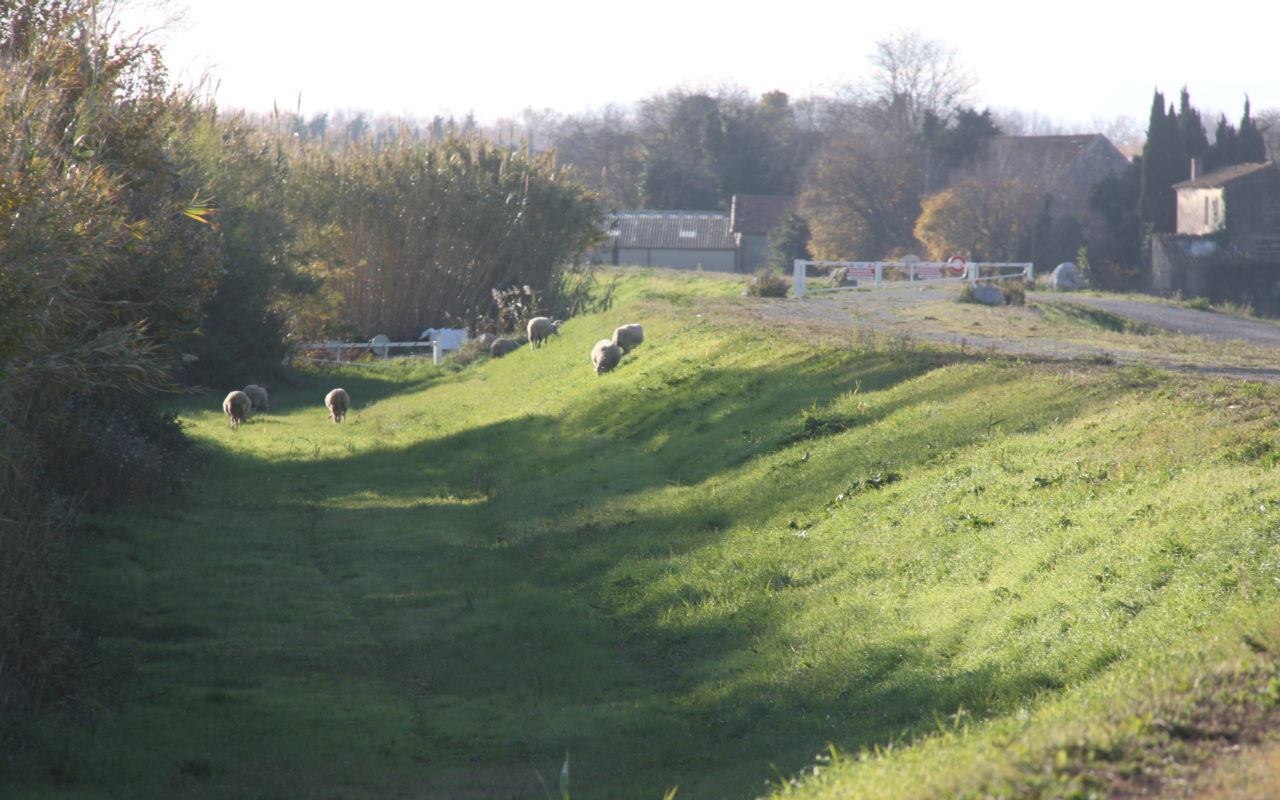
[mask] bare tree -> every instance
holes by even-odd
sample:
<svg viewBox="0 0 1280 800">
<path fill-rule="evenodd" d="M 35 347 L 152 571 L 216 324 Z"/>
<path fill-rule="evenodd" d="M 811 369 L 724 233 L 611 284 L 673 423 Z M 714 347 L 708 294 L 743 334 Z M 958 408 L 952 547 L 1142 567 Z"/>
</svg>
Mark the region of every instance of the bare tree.
<svg viewBox="0 0 1280 800">
<path fill-rule="evenodd" d="M 873 102 L 885 116 L 887 126 L 899 133 L 913 133 L 919 131 L 926 114 L 931 113 L 939 119 L 947 120 L 956 109 L 970 102 L 969 95 L 977 83 L 976 77 L 961 61 L 957 51 L 938 40 L 930 39 L 913 29 L 905 29 L 878 39 L 870 59 L 873 69 L 870 86 Z"/>
<path fill-rule="evenodd" d="M 1257 111 L 1254 115 L 1254 119 L 1264 139 L 1269 160 L 1274 161 L 1280 160 L 1280 108 L 1274 108 Z"/>
</svg>

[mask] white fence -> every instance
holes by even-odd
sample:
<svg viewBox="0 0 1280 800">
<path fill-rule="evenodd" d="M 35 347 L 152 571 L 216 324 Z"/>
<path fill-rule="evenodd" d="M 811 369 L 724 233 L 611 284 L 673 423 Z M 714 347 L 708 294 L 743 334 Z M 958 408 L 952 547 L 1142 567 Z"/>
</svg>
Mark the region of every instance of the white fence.
<svg viewBox="0 0 1280 800">
<path fill-rule="evenodd" d="M 423 333 L 426 338 L 415 341 L 393 342 L 385 335 L 379 335 L 367 342 L 340 342 L 336 341 L 304 344 L 303 350 L 329 352 L 330 358 L 294 356 L 298 360 L 326 363 L 382 367 L 391 365 L 384 362 L 358 362 L 342 358 L 345 354 L 356 353 L 363 354 L 370 353 L 377 359 L 388 359 L 393 349 L 405 349 L 432 348 L 433 362 L 439 365 L 442 352 L 459 349 L 468 338 L 465 329 L 429 329 Z"/>
<path fill-rule="evenodd" d="M 957 256 L 946 262 L 895 261 L 879 262 L 859 262 L 794 260 L 793 296 L 801 297 L 807 294 L 873 287 L 877 288 L 915 286 L 954 283 L 975 283 L 1021 278 L 1029 281 L 1034 279 L 1034 268 L 1031 262 L 969 262 Z M 809 286 L 814 276 L 808 276 L 810 268 L 826 269 L 827 275 L 818 279 L 825 281 L 825 285 Z"/>
</svg>

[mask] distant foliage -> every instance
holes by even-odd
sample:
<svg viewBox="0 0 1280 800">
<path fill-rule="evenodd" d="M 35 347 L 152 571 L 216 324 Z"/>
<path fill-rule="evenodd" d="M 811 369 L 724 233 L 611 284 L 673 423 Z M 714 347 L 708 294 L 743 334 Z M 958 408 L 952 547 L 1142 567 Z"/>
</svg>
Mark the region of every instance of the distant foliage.
<svg viewBox="0 0 1280 800">
<path fill-rule="evenodd" d="M 927 198 L 915 227 L 915 234 L 930 260 L 943 261 L 958 253 L 973 261 L 1013 261 L 1018 259 L 1037 222 L 1036 213 L 1042 205 L 1042 196 L 1035 185 L 1015 177 L 991 178 L 968 177 L 959 181 L 952 187 Z"/>
<path fill-rule="evenodd" d="M 549 306 L 538 311 L 556 312 L 555 303 L 571 290 L 564 280 L 565 267 L 580 262 L 602 234 L 602 213 L 594 197 L 574 181 L 549 155 L 535 155 L 471 139 L 449 139 L 432 143 L 408 140 L 375 147 L 356 143 L 338 151 L 311 147 L 295 154 L 293 180 L 307 191 L 292 195 L 302 239 L 313 256 L 307 273 L 322 281 L 340 316 L 367 336 L 382 333 L 398 338 L 415 335 L 424 327 L 461 323 L 493 313 L 492 290 L 513 286 L 535 286 Z"/>
</svg>

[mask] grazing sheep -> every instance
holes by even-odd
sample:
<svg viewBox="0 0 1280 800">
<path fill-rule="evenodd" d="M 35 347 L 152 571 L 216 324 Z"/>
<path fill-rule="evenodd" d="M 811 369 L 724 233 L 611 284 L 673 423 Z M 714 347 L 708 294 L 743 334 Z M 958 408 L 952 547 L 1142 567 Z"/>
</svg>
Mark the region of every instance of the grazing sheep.
<svg viewBox="0 0 1280 800">
<path fill-rule="evenodd" d="M 243 392 L 251 399 L 252 409 L 255 412 L 266 412 L 268 409 L 268 393 L 264 387 L 255 384 L 251 384 L 244 387 Z"/>
<path fill-rule="evenodd" d="M 503 356 L 514 351 L 520 347 L 520 343 L 512 339 L 506 338 L 496 338 L 490 346 L 490 355 L 495 358 Z"/>
<path fill-rule="evenodd" d="M 632 323 L 624 325 L 617 328 L 614 332 L 612 341 L 621 348 L 623 354 L 627 354 L 638 345 L 644 342 L 644 334 L 643 327 L 639 324 Z"/>
<path fill-rule="evenodd" d="M 242 391 L 237 390 L 229 393 L 225 398 L 223 404 L 223 409 L 229 418 L 231 428 L 238 428 L 239 424 L 245 421 L 251 409 L 251 399 Z"/>
<path fill-rule="evenodd" d="M 498 337 L 494 333 L 486 332 L 479 335 L 478 339 L 481 345 L 485 350 L 489 350 Z"/>
<path fill-rule="evenodd" d="M 592 349 L 591 358 L 598 376 L 613 369 L 620 362 L 622 355 L 622 349 L 610 339 L 601 339 Z"/>
<path fill-rule="evenodd" d="M 559 336 L 558 329 L 562 322 L 554 321 L 547 317 L 541 316 L 530 319 L 527 326 L 527 335 L 532 349 L 538 349 L 552 334 Z"/>
<path fill-rule="evenodd" d="M 349 395 L 343 388 L 335 388 L 326 395 L 325 404 L 329 410 L 331 419 L 336 423 L 341 422 L 349 408 L 351 403 Z"/>
</svg>

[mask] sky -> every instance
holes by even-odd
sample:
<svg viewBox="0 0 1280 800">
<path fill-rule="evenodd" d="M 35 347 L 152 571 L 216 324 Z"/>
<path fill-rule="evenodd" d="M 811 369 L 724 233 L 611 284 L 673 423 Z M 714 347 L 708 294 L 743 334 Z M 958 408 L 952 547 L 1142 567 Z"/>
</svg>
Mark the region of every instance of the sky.
<svg viewBox="0 0 1280 800">
<path fill-rule="evenodd" d="M 780 89 L 795 98 L 822 94 L 867 80 L 876 40 L 911 29 L 954 50 L 977 80 L 972 96 L 974 107 L 1021 111 L 1072 132 L 1095 132 L 1114 119 L 1127 116 L 1143 131 L 1155 89 L 1175 104 L 1184 86 L 1211 130 L 1220 112 L 1237 125 L 1247 93 L 1254 112 L 1280 108 L 1280 76 L 1274 20 L 1253 0 L 1222 0 L 1209 6 L 1173 0 L 1158 14 L 1170 20 L 1153 30 L 1151 4 L 1093 0 L 1062 4 L 1015 2 L 785 0 L 771 3 L 657 0 L 627 3 L 604 0 L 443 0 L 132 0 L 185 14 L 185 21 L 162 27 L 165 14 L 135 6 L 123 19 L 130 29 L 148 28 L 174 74 L 187 85 L 207 75 L 221 109 L 298 111 L 308 117 L 322 112 L 359 111 L 420 119 L 473 114 L 482 124 L 519 116 L 525 108 L 570 114 L 597 111 L 611 104 L 623 107 L 676 88 L 711 88 L 727 83 L 757 94 Z"/>
</svg>

